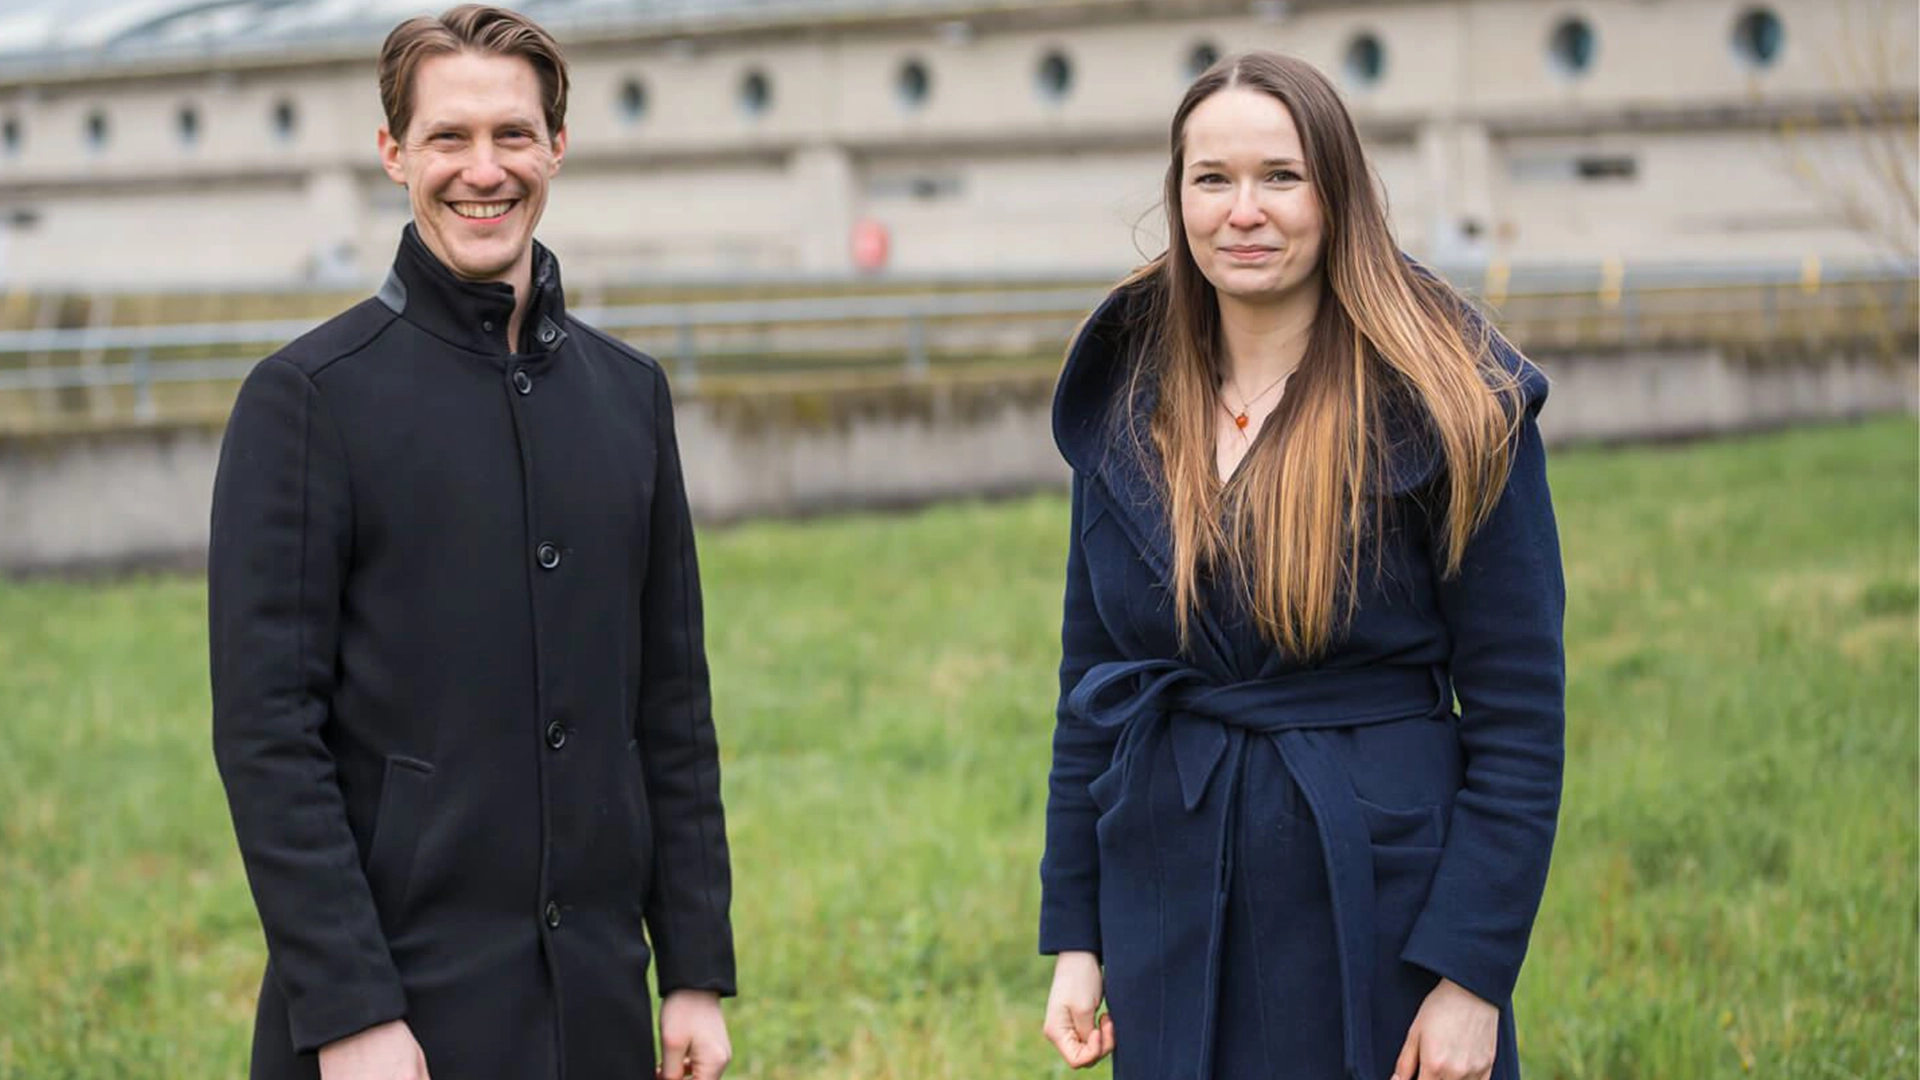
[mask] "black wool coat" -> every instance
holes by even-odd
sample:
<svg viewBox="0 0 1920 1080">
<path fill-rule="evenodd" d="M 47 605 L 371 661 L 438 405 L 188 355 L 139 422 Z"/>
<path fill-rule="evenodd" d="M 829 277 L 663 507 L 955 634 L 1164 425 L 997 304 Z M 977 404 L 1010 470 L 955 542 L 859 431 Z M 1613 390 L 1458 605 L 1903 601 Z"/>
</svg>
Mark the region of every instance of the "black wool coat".
<svg viewBox="0 0 1920 1080">
<path fill-rule="evenodd" d="M 316 1048 L 384 1020 L 406 1019 L 437 1077 L 529 1080 L 649 1075 L 654 1060 L 648 960 L 656 960 L 659 989 L 734 991 L 729 872 L 695 554 L 666 380 L 656 362 L 566 314 L 556 260 L 538 244 L 520 352 L 506 347 L 512 288 L 457 280 L 407 227 L 385 288 L 257 365 L 240 392 L 225 436 L 214 493 L 209 571 L 214 750 L 269 950 L 252 1054 L 254 1080 L 317 1077 Z"/>
</svg>

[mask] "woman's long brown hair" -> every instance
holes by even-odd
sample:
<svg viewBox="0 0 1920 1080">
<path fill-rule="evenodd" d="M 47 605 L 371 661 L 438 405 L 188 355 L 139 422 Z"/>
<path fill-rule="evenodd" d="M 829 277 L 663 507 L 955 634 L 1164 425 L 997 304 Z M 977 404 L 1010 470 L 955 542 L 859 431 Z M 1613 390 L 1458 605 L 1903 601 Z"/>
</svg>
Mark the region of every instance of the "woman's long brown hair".
<svg viewBox="0 0 1920 1080">
<path fill-rule="evenodd" d="M 1164 193 L 1169 249 L 1122 283 L 1148 292 L 1140 359 L 1134 364 L 1128 395 L 1137 405 L 1149 384 L 1157 394 L 1149 424 L 1170 520 L 1175 608 L 1182 642 L 1188 641 L 1203 566 L 1238 588 L 1257 629 L 1276 646 L 1302 659 L 1322 654 L 1352 619 L 1365 540 L 1381 528 L 1388 508 L 1390 411 L 1417 416 L 1445 468 L 1435 535 L 1445 575 L 1457 573 L 1469 539 L 1490 513 L 1507 481 L 1512 436 L 1519 416 L 1517 378 L 1493 355 L 1498 338 L 1450 287 L 1404 260 L 1394 240 L 1350 116 L 1328 79 L 1302 60 L 1253 51 L 1224 59 L 1194 81 L 1174 115 Z M 1323 215 L 1322 294 L 1306 352 L 1274 413 L 1231 481 L 1223 486 L 1216 471 L 1215 427 L 1224 350 L 1216 292 L 1195 263 L 1180 217 L 1186 120 L 1202 101 L 1233 86 L 1269 94 L 1288 109 L 1301 135 L 1306 171 Z"/>
</svg>

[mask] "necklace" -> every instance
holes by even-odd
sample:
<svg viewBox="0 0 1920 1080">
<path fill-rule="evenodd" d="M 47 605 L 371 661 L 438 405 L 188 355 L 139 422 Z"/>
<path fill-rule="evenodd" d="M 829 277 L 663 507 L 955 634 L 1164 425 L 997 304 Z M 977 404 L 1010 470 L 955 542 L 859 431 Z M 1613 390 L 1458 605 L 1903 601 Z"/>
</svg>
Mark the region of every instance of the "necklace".
<svg viewBox="0 0 1920 1080">
<path fill-rule="evenodd" d="M 1241 398 L 1242 408 L 1237 413 L 1226 405 L 1224 398 L 1221 403 L 1240 431 L 1244 433 L 1250 422 L 1250 413 L 1254 403 L 1262 399 L 1271 391 L 1289 378 L 1294 371 L 1290 370 L 1283 373 L 1250 398 L 1240 393 L 1237 382 L 1228 378 L 1223 378 L 1223 384 L 1232 383 L 1235 391 Z"/>
<path fill-rule="evenodd" d="M 1245 414 L 1236 412 L 1228 406 L 1222 397 L 1219 402 L 1222 409 L 1234 422 L 1238 431 L 1244 442 L 1251 443 L 1251 438 L 1246 431 L 1248 420 Z"/>
</svg>

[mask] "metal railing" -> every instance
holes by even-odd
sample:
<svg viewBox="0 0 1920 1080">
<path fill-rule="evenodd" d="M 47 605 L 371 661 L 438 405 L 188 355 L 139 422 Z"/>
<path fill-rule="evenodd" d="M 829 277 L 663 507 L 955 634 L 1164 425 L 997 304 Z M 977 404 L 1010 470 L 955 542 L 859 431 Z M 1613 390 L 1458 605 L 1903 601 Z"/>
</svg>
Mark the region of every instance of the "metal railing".
<svg viewBox="0 0 1920 1080">
<path fill-rule="evenodd" d="M 937 368 L 995 359 L 1055 360 L 1074 328 L 1105 294 L 1109 284 L 1065 285 L 1055 281 L 1027 287 L 769 299 L 731 299 L 579 307 L 577 315 L 669 363 L 683 393 L 708 377 L 753 378 L 772 373 L 883 369 L 919 380 Z M 1760 350 L 1841 341 L 1893 350 L 1911 347 L 1920 313 L 1920 281 L 1912 267 L 1827 270 L 1810 263 L 1799 267 L 1675 268 L 1626 274 L 1615 265 L 1559 270 L 1454 272 L 1450 279 L 1474 287 L 1509 337 L 1528 350 L 1612 349 L 1710 343 Z M 96 326 L 0 331 L 0 430 L 224 413 L 234 386 L 260 358 L 314 327 L 314 320 L 279 320 L 140 326 Z"/>
</svg>

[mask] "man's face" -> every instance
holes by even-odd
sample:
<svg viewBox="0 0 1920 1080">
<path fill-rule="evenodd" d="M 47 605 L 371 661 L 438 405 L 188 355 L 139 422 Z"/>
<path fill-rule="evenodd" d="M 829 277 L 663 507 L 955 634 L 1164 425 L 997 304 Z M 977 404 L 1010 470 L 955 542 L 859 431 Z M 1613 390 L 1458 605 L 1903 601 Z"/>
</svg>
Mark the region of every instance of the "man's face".
<svg viewBox="0 0 1920 1080">
<path fill-rule="evenodd" d="M 531 64 L 520 57 L 464 52 L 430 57 L 416 68 L 412 89 L 413 114 L 404 133 L 379 132 L 379 145 L 386 173 L 408 189 L 414 223 L 425 245 L 460 278 L 476 281 L 526 282 L 530 275 L 532 235 L 545 207 L 550 178 L 558 172 L 566 144 L 566 131 L 546 131 L 539 78 Z"/>
</svg>

